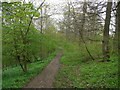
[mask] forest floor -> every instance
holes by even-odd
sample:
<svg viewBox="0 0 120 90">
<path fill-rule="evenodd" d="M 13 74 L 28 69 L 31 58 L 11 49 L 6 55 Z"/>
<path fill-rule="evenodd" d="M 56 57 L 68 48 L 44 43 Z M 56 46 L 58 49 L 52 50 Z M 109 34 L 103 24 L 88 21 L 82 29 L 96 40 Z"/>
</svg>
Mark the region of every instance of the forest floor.
<svg viewBox="0 0 120 90">
<path fill-rule="evenodd" d="M 62 55 L 62 54 L 60 51 L 59 54 L 58 52 L 56 56 L 49 64 L 42 72 L 37 75 L 39 76 L 37 76 L 30 81 L 30 82 L 25 85 L 25 88 L 52 88 L 55 86 L 53 84 L 55 80 L 55 76 L 57 73 L 60 67 L 60 65 L 59 60 Z"/>
</svg>

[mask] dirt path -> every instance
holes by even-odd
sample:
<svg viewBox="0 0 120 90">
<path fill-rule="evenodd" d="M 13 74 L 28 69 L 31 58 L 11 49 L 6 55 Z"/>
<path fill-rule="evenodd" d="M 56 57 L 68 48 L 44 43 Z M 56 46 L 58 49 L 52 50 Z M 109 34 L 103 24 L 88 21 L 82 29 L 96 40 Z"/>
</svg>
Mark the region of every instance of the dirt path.
<svg viewBox="0 0 120 90">
<path fill-rule="evenodd" d="M 53 86 L 54 88 L 53 83 L 55 79 L 54 77 L 57 72 L 58 72 L 60 65 L 59 60 L 62 54 L 60 53 L 58 53 L 55 58 L 51 61 L 47 67 L 37 76 L 29 83 L 24 87 L 27 88 L 53 88 Z"/>
</svg>

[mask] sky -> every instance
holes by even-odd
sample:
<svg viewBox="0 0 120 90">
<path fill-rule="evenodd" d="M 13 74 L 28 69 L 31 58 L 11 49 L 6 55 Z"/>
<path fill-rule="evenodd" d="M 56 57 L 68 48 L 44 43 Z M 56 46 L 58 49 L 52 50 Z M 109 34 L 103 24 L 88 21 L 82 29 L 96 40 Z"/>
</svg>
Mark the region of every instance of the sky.
<svg viewBox="0 0 120 90">
<path fill-rule="evenodd" d="M 51 9 L 50 10 L 49 12 L 52 13 L 61 13 L 62 12 L 62 8 L 63 4 L 67 1 L 65 0 L 45 0 L 45 3 L 49 4 Z M 38 7 L 41 3 L 43 0 L 24 0 L 27 2 L 32 1 L 36 7 Z M 60 19 L 64 17 L 63 16 L 62 14 L 55 14 L 50 17 L 52 17 L 56 19 Z M 73 1 L 75 0 L 71 0 Z M 33 2 L 33 1 L 34 1 L 35 2 Z"/>
</svg>

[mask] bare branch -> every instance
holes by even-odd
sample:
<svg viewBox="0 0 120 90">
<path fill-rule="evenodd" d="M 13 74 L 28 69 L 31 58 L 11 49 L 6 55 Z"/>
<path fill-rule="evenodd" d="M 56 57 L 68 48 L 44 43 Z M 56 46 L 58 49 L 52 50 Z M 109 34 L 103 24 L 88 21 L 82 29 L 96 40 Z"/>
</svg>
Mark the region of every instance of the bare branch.
<svg viewBox="0 0 120 90">
<path fill-rule="evenodd" d="M 27 30 L 25 34 L 25 36 L 28 34 L 29 30 L 30 27 L 34 16 L 36 15 L 34 13 L 33 16 L 32 16 L 29 24 Z M 45 1 L 46 0 L 44 0 L 37 9 L 36 11 L 37 11 L 41 8 Z"/>
</svg>

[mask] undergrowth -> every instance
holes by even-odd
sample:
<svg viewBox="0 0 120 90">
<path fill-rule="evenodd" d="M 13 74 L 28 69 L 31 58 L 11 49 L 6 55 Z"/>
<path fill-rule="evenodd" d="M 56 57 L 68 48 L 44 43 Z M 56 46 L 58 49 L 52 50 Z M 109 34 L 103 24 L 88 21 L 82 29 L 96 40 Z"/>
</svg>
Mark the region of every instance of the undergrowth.
<svg viewBox="0 0 120 90">
<path fill-rule="evenodd" d="M 56 53 L 57 52 L 55 52 L 51 54 L 44 60 L 32 63 L 31 63 L 27 65 L 28 69 L 28 73 L 25 74 L 24 71 L 23 73 L 20 66 L 15 67 L 11 67 L 4 71 L 3 72 L 2 74 L 3 78 L 2 76 L 3 80 L 2 79 L 3 83 L 2 81 L 2 87 L 5 88 L 23 88 L 26 83 L 30 81 L 30 79 L 34 77 L 43 70 L 44 67 L 55 57 Z"/>
<path fill-rule="evenodd" d="M 61 62 L 62 66 L 59 72 L 56 76 L 56 80 L 55 85 L 56 88 L 117 88 L 118 86 L 118 59 L 117 55 L 111 55 L 110 62 L 99 62 L 103 59 L 101 59 L 102 55 L 102 51 L 100 51 L 101 47 L 101 44 L 99 43 L 88 43 L 89 49 L 92 55 L 95 59 L 94 61 L 92 60 L 86 51 L 84 47 L 84 46 L 81 45 L 81 46 L 79 49 L 77 45 L 73 44 L 71 46 L 67 47 L 64 46 L 63 49 L 64 47 L 63 53 L 64 51 L 64 55 L 61 59 Z"/>
</svg>

